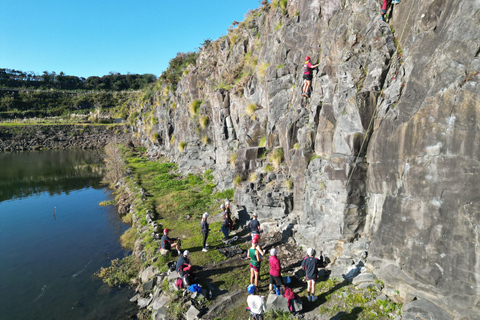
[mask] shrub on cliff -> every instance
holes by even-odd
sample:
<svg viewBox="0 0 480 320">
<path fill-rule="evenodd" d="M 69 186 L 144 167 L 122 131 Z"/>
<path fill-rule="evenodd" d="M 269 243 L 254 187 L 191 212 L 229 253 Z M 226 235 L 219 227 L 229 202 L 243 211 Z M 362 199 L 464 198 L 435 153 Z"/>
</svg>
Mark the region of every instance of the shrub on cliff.
<svg viewBox="0 0 480 320">
<path fill-rule="evenodd" d="M 169 63 L 169 67 L 164 71 L 159 78 L 171 85 L 174 90 L 177 84 L 181 78 L 185 69 L 191 64 L 195 65 L 199 53 L 193 52 L 186 52 L 188 53 L 179 52 L 175 58 L 171 59 Z"/>
</svg>

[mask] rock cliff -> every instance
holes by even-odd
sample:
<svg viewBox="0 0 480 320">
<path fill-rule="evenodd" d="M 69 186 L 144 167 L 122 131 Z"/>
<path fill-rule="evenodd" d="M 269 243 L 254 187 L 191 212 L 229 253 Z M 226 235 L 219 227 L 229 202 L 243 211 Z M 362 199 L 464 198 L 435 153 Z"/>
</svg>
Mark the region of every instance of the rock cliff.
<svg viewBox="0 0 480 320">
<path fill-rule="evenodd" d="M 188 67 L 175 89 L 164 84 L 148 99 L 136 102 L 133 131 L 151 155 L 164 155 L 177 162 L 182 171 L 198 171 L 213 168 L 219 188 L 235 187 L 235 204 L 240 212 L 257 212 L 266 231 L 280 231 L 304 248 L 311 246 L 328 253 L 335 260 L 333 274 L 344 275 L 360 262 L 373 270 L 397 299 L 404 302 L 403 319 L 480 319 L 480 243 L 478 226 L 480 221 L 479 171 L 480 107 L 480 6 L 479 0 L 406 0 L 388 9 L 389 23 L 380 20 L 381 1 L 341 0 L 288 0 L 265 4 L 246 15 L 245 20 L 229 30 L 228 34 L 203 48 L 195 66 Z M 320 66 L 314 72 L 311 99 L 301 98 L 303 63 L 307 55 Z"/>
</svg>

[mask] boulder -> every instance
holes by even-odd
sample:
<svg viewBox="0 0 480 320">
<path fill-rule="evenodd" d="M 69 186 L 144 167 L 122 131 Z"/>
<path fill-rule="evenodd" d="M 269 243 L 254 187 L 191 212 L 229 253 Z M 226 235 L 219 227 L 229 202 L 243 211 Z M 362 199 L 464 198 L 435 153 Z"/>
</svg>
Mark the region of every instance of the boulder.
<svg viewBox="0 0 480 320">
<path fill-rule="evenodd" d="M 266 304 L 267 310 L 267 312 L 271 310 L 279 310 L 289 312 L 287 299 L 284 297 L 279 295 L 273 294 L 270 293 L 267 298 Z"/>
<path fill-rule="evenodd" d="M 192 304 L 188 310 L 186 314 L 186 320 L 194 320 L 198 319 L 198 316 L 200 313 L 199 309 L 198 311 Z"/>
<path fill-rule="evenodd" d="M 429 301 L 427 300 L 416 300 L 406 304 L 402 308 L 402 320 L 416 320 L 420 319 L 425 320 L 454 320 L 454 316 L 450 313 Z"/>
<path fill-rule="evenodd" d="M 142 272 L 140 277 L 143 284 L 149 281 L 150 279 L 160 273 L 158 271 L 155 267 L 152 266 L 149 266 Z"/>
<path fill-rule="evenodd" d="M 156 283 L 156 278 L 152 278 L 152 279 L 144 283 L 143 284 L 142 286 L 143 292 L 150 291 L 152 290 Z"/>
<path fill-rule="evenodd" d="M 170 299 L 168 295 L 161 294 L 163 295 L 160 295 L 156 298 L 153 301 L 151 305 L 154 310 L 157 310 L 163 307 L 168 303 L 170 302 Z"/>
<path fill-rule="evenodd" d="M 147 307 L 150 304 L 152 300 L 152 298 L 150 297 L 146 298 L 142 298 L 138 299 L 137 304 L 140 309 Z"/>
<path fill-rule="evenodd" d="M 165 308 L 167 307 L 162 307 L 156 310 L 155 311 L 152 316 L 152 320 L 169 320 L 168 315 L 168 310 Z"/>
</svg>

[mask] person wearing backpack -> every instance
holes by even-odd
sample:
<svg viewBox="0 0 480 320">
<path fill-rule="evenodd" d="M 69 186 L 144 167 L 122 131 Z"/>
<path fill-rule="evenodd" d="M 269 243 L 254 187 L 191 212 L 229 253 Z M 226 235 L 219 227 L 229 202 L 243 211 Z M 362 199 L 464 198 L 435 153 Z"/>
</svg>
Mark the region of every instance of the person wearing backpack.
<svg viewBox="0 0 480 320">
<path fill-rule="evenodd" d="M 208 251 L 207 249 L 208 243 L 207 245 L 206 241 L 208 237 L 209 230 L 209 226 L 207 220 L 207 219 L 209 215 L 207 212 L 205 212 L 202 217 L 201 224 L 201 230 L 203 237 L 202 245 L 203 249 L 202 250 L 203 252 L 207 252 Z"/>
<path fill-rule="evenodd" d="M 259 236 L 257 236 L 253 238 L 252 243 L 252 247 L 248 250 L 247 254 L 250 259 L 250 269 L 251 273 L 250 278 L 250 283 L 253 284 L 254 282 L 255 286 L 258 286 L 258 283 L 260 267 L 262 258 L 263 257 L 261 256 L 265 254 L 258 244 L 259 240 Z"/>
<path fill-rule="evenodd" d="M 323 257 L 320 253 L 321 260 L 315 257 L 315 250 L 312 248 L 307 248 L 307 255 L 302 262 L 301 266 L 303 270 L 305 270 L 306 274 L 307 286 L 307 293 L 308 297 L 307 300 L 313 302 L 318 298 L 315 296 L 315 280 L 317 279 L 318 269 L 322 264 Z"/>
<path fill-rule="evenodd" d="M 256 285 L 250 284 L 247 289 L 248 294 L 250 295 L 247 297 L 247 303 L 249 312 L 250 311 L 251 315 L 251 319 L 258 320 L 263 320 L 263 314 L 266 310 L 266 308 L 265 297 L 261 296 L 258 295 L 258 288 Z"/>
</svg>

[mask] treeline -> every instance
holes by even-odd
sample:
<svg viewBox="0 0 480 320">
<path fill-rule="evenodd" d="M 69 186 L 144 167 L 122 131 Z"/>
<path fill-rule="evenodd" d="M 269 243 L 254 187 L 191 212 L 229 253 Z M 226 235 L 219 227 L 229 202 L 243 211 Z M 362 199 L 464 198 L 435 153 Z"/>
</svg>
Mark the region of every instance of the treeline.
<svg viewBox="0 0 480 320">
<path fill-rule="evenodd" d="M 90 92 L 86 91 L 82 92 L 70 92 L 51 90 L 53 91 L 29 90 L 0 90 L 0 119 L 29 118 L 37 117 L 41 118 L 46 117 L 60 116 L 72 113 L 87 113 L 93 109 L 107 110 L 119 106 L 121 106 L 133 97 L 134 93 L 126 91 L 116 92 Z"/>
<path fill-rule="evenodd" d="M 68 75 L 66 75 L 62 72 L 58 73 L 45 71 L 40 75 L 30 72 L 25 72 L 12 69 L 0 68 L 0 88 L 44 89 L 71 90 L 115 91 L 134 90 L 142 89 L 156 81 L 156 77 L 152 74 L 146 74 L 142 75 L 136 74 L 129 74 L 123 75 L 119 73 L 111 73 L 102 77 L 94 76 L 86 78 Z"/>
</svg>

